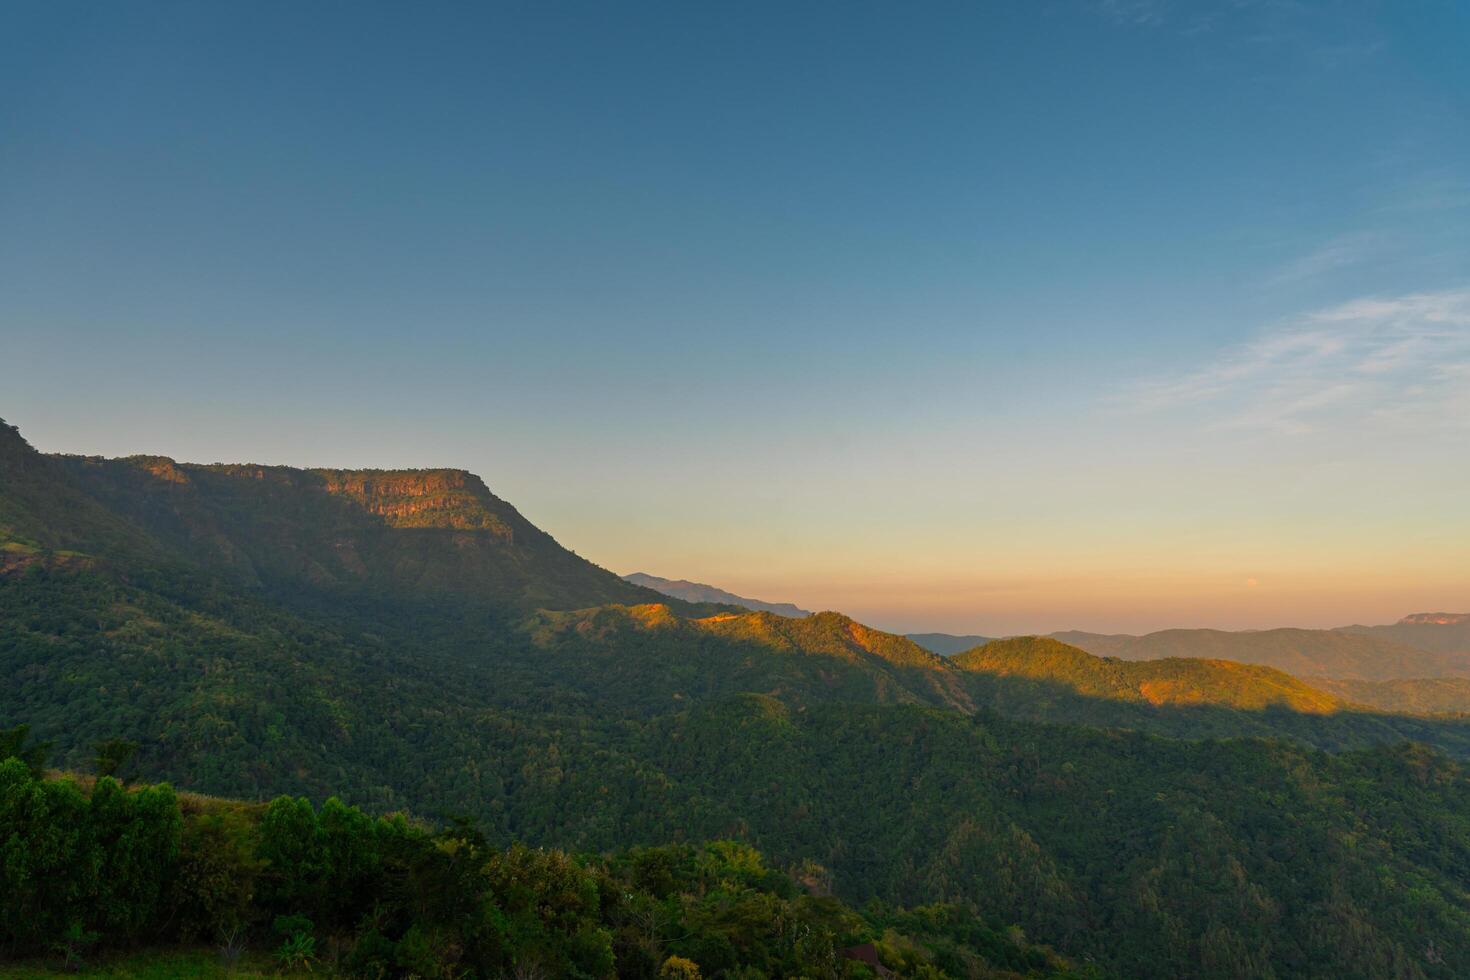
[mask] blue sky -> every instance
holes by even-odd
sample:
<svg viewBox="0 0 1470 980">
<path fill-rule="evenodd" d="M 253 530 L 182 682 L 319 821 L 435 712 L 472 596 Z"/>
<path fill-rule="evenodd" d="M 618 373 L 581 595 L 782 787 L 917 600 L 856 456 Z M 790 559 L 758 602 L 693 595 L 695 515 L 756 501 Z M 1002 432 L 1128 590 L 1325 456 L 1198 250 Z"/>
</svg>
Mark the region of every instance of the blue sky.
<svg viewBox="0 0 1470 980">
<path fill-rule="evenodd" d="M 853 613 L 878 626 L 999 632 L 1077 627 L 1328 625 L 1470 602 L 1470 453 L 1470 8 L 1461 3 L 1117 2 L 897 4 L 6 4 L 0 40 L 0 356 L 8 366 L 0 413 L 44 450 L 316 465 L 464 465 L 578 552 L 619 571 L 646 571 Z"/>
</svg>

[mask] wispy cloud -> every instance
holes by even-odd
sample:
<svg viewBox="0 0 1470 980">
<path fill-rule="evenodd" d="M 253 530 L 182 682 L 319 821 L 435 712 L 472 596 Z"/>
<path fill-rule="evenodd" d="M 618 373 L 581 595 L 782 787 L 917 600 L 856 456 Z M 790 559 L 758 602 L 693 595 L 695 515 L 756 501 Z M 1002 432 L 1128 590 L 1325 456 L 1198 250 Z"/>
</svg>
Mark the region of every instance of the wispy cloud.
<svg viewBox="0 0 1470 980">
<path fill-rule="evenodd" d="M 1098 7 L 1105 15 L 1121 23 L 1152 26 L 1164 22 L 1169 9 L 1168 0 L 1099 0 Z"/>
<path fill-rule="evenodd" d="M 1328 273 L 1360 264 L 1383 250 L 1386 244 L 1385 236 L 1380 233 L 1364 231 L 1341 235 L 1330 240 L 1318 248 L 1286 264 L 1269 279 L 1272 284 L 1280 285 L 1298 282 Z"/>
<path fill-rule="evenodd" d="M 1470 430 L 1470 288 L 1361 299 L 1302 316 L 1263 334 L 1250 343 L 1222 352 L 1212 364 L 1177 377 L 1151 380 L 1132 386 L 1124 400 L 1129 406 L 1144 412 L 1175 411 L 1190 406 L 1205 410 L 1212 428 L 1242 428 L 1301 434 L 1346 426 L 1406 426 Z"/>
<path fill-rule="evenodd" d="M 1084 4 L 1120 26 L 1157 29 L 1187 37 L 1221 34 L 1249 45 L 1292 45 L 1299 49 L 1299 62 L 1330 71 L 1355 68 L 1384 50 L 1384 42 L 1367 22 L 1324 5 L 1304 3 L 1299 0 L 1084 0 Z"/>
</svg>

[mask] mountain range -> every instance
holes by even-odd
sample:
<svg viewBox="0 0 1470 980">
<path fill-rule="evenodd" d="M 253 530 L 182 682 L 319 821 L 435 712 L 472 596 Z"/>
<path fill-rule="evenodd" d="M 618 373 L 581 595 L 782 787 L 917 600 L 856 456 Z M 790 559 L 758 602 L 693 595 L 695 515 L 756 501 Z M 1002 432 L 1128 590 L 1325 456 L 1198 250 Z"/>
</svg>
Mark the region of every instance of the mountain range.
<svg viewBox="0 0 1470 980">
<path fill-rule="evenodd" d="M 1171 629 L 1139 636 L 1123 634 L 1096 634 L 1077 631 L 1056 632 L 1050 636 L 1095 654 L 1129 660 L 1156 659 L 1170 657 L 1222 659 L 1269 666 L 1301 676 L 1364 680 L 1470 676 L 1470 646 L 1460 646 L 1461 629 L 1455 626 L 1421 626 L 1414 635 L 1415 646 L 1396 638 L 1399 627 L 1367 627 L 1348 630 L 1279 629 L 1233 632 L 1205 629 Z"/>
<path fill-rule="evenodd" d="M 1202 629 L 1170 629 L 1143 635 L 1059 631 L 1049 636 L 1094 654 L 1126 660 L 1211 659 L 1274 667 L 1299 676 L 1346 681 L 1396 681 L 1402 695 L 1416 682 L 1455 677 L 1470 677 L 1470 614 L 1420 613 L 1404 616 L 1397 623 L 1379 626 L 1349 626 L 1336 629 L 1288 629 L 1229 631 Z M 635 573 L 623 576 L 626 581 L 686 602 L 725 605 L 793 617 L 808 617 L 811 613 L 788 603 L 770 603 L 742 597 L 710 585 Z M 988 636 L 934 632 L 905 634 L 908 639 L 931 652 L 948 658 L 991 642 Z M 1470 710 L 1470 700 L 1458 697 L 1458 685 L 1440 684 L 1434 693 L 1423 692 L 1424 703 L 1456 706 L 1450 710 Z M 1421 696 L 1390 697 L 1370 685 L 1354 688 L 1373 704 L 1418 704 Z"/>
<path fill-rule="evenodd" d="M 489 840 L 595 852 L 717 836 L 749 840 L 785 868 L 813 861 L 844 900 L 916 904 L 953 900 L 1118 977 L 1208 975 L 1210 963 L 1247 963 L 1252 974 L 1457 976 L 1470 957 L 1470 903 L 1462 884 L 1470 859 L 1470 778 L 1454 759 L 1470 757 L 1470 721 L 1370 707 L 1370 698 L 1414 698 L 1379 686 L 1385 672 L 1459 660 L 1380 637 L 1343 632 L 1344 645 L 1278 654 L 1337 671 L 1331 684 L 1265 664 L 1161 654 L 1124 642 L 1127 657 L 1037 636 L 990 642 L 947 657 L 833 611 L 797 618 L 663 596 L 575 556 L 464 470 L 355 471 L 46 456 L 0 425 L 0 730 L 27 723 L 63 767 L 89 768 L 99 740 L 137 740 L 139 776 L 248 800 L 279 794 L 340 795 L 374 813 L 408 810 L 428 820 L 470 819 Z M 1440 712 L 1455 684 L 1419 701 Z"/>
<path fill-rule="evenodd" d="M 990 642 L 992 638 L 979 635 L 958 635 L 943 633 L 910 633 L 907 637 L 926 649 L 942 656 L 951 656 Z"/>
<path fill-rule="evenodd" d="M 640 572 L 636 572 L 622 576 L 627 581 L 670 597 L 694 603 L 709 603 L 731 605 L 755 611 L 762 611 L 788 617 L 803 617 L 811 615 L 810 611 L 804 610 L 790 603 L 774 603 L 742 597 L 710 585 L 683 580 L 672 580 Z"/>
</svg>

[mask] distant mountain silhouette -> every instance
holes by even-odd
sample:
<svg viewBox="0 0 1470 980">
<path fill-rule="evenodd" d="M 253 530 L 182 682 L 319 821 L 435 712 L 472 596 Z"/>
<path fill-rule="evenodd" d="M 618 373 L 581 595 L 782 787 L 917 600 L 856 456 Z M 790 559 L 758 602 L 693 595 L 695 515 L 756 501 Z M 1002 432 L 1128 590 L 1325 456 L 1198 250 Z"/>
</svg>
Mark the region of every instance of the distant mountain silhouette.
<svg viewBox="0 0 1470 980">
<path fill-rule="evenodd" d="M 1406 645 L 1435 653 L 1458 655 L 1470 661 L 1470 614 L 1427 613 L 1407 616 L 1393 624 L 1373 626 L 1354 625 L 1339 628 L 1338 632 L 1359 634 Z"/>
<path fill-rule="evenodd" d="M 994 638 L 977 635 L 958 635 L 943 633 L 906 633 L 907 638 L 928 650 L 939 655 L 949 657 L 989 642 Z"/>
<path fill-rule="evenodd" d="M 1470 613 L 1455 613 L 1435 612 L 1433 613 L 1419 613 L 1411 614 L 1400 619 L 1397 625 L 1421 624 L 1446 625 L 1452 625 L 1470 623 Z"/>
<path fill-rule="evenodd" d="M 1204 658 L 1268 666 L 1302 677 L 1327 677 L 1352 680 L 1370 680 L 1470 676 L 1470 656 L 1455 649 L 1432 650 L 1381 634 L 1383 630 L 1420 629 L 1432 630 L 1450 627 L 1425 626 L 1417 627 L 1357 627 L 1349 630 L 1280 629 L 1234 632 L 1206 629 L 1169 629 L 1140 636 L 1064 631 L 1050 636 L 1099 656 L 1109 656 L 1127 660 L 1154 660 L 1166 658 Z"/>
<path fill-rule="evenodd" d="M 808 611 L 789 603 L 774 603 L 740 596 L 711 585 L 682 580 L 672 580 L 640 572 L 623 575 L 624 580 L 638 586 L 651 589 L 664 595 L 694 603 L 714 603 L 738 606 L 755 611 L 769 612 L 777 615 L 798 618 L 813 615 Z"/>
</svg>

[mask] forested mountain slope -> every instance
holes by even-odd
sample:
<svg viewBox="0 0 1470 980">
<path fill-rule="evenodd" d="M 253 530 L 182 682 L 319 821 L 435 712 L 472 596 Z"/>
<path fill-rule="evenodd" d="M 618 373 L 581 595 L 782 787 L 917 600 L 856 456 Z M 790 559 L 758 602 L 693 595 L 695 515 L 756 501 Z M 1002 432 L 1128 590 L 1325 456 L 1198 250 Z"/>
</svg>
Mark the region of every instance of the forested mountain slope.
<svg viewBox="0 0 1470 980">
<path fill-rule="evenodd" d="M 248 584 L 281 590 L 302 587 L 373 594 L 447 596 L 533 608 L 573 608 L 606 602 L 647 602 L 659 597 L 571 553 L 489 491 L 481 479 L 462 470 L 303 470 L 277 466 L 181 464 L 160 456 L 113 459 L 61 456 L 53 459 L 90 496 L 189 559 Z"/>
<path fill-rule="evenodd" d="M 1398 623 L 1373 626 L 1354 625 L 1339 628 L 1338 632 L 1364 635 L 1436 653 L 1456 655 L 1470 663 L 1470 620 L 1451 615 L 1436 617 L 1406 617 Z M 1447 620 L 1440 623 L 1436 619 Z"/>
<path fill-rule="evenodd" d="M 1470 713 L 1470 678 L 1446 678 L 1404 679 L 1381 681 L 1337 680 L 1326 678 L 1313 678 L 1313 685 L 1346 701 L 1385 711 L 1400 712 L 1421 715 Z"/>
<path fill-rule="evenodd" d="M 180 466 L 156 458 L 110 461 L 41 457 L 8 429 L 0 496 L 9 537 L 27 558 L 0 581 L 0 665 L 14 681 L 0 696 L 0 718 L 31 722 L 74 761 L 99 737 L 139 734 L 151 717 L 159 720 L 141 758 L 150 771 L 230 794 L 349 790 L 377 806 L 414 798 L 460 807 L 476 798 L 473 786 L 446 786 L 414 761 L 421 749 L 440 759 L 473 752 L 497 711 L 564 717 L 646 717 L 747 691 L 769 694 L 798 707 L 830 701 L 925 704 L 966 713 L 985 706 L 1013 717 L 1134 728 L 1182 737 L 1278 734 L 1334 749 L 1414 737 L 1468 755 L 1465 725 L 1343 710 L 1288 679 L 1247 668 L 1179 662 L 1130 668 L 1002 644 L 1014 654 L 1002 663 L 979 654 L 949 662 L 905 638 L 873 630 L 833 612 L 795 620 L 759 612 L 699 616 L 673 602 L 526 612 L 528 595 L 554 590 L 568 601 L 597 602 L 604 587 L 635 588 L 565 552 L 467 476 Z M 442 550 L 458 582 L 446 591 L 428 588 L 445 571 L 428 558 Z"/>
<path fill-rule="evenodd" d="M 611 606 L 573 612 L 542 612 L 520 625 L 538 652 L 541 666 L 555 666 L 568 683 L 589 682 L 589 694 L 623 705 L 666 710 L 691 697 L 718 697 L 747 690 L 768 693 L 797 704 L 832 699 L 874 703 L 928 703 L 967 711 L 971 706 L 961 679 L 938 657 L 904 638 L 873 630 L 837 613 L 825 612 L 797 619 L 760 612 L 690 619 L 676 616 L 667 605 Z"/>
<path fill-rule="evenodd" d="M 1422 649 L 1376 635 L 1329 630 L 1287 629 L 1235 632 L 1204 629 L 1170 629 L 1141 636 L 1096 634 L 1074 631 L 1054 633 L 1051 637 L 1098 655 L 1130 660 L 1155 660 L 1172 657 L 1226 660 L 1268 666 L 1302 677 L 1328 677 L 1363 680 L 1452 676 L 1470 676 L 1470 656 Z"/>
<path fill-rule="evenodd" d="M 63 974 L 76 972 L 86 959 L 140 943 L 175 942 L 175 964 L 223 961 L 219 976 L 237 975 L 227 955 L 251 946 L 274 951 L 278 975 L 363 977 L 613 977 L 697 980 L 697 976 L 872 976 L 865 964 L 928 980 L 1100 976 L 1022 939 L 1005 919 L 983 919 L 965 906 L 929 904 L 914 910 L 871 904 L 860 911 L 826 894 L 824 870 L 809 861 L 777 869 L 748 845 L 733 841 L 628 849 L 601 856 L 492 845 L 463 823 L 433 833 L 401 816 L 375 819 L 332 798 L 318 809 L 305 800 L 281 797 L 265 805 L 176 794 L 167 784 L 124 790 L 113 778 L 42 780 L 0 751 L 0 824 L 7 832 L 7 859 L 0 867 L 0 955 L 16 970 L 14 956 L 64 952 Z M 204 976 L 191 969 L 145 976 Z"/>
<path fill-rule="evenodd" d="M 1134 729 L 1177 738 L 1286 737 L 1321 748 L 1344 749 L 1408 739 L 1427 742 L 1459 756 L 1470 756 L 1470 723 L 1463 719 L 1431 719 L 1395 714 L 1386 694 L 1379 709 L 1319 687 L 1315 677 L 1310 683 L 1270 668 L 1224 661 L 1171 658 L 1154 661 L 1130 661 L 1097 657 L 1048 637 L 1017 637 L 997 641 L 951 658 L 949 663 L 966 674 L 966 689 L 973 704 L 1013 718 Z"/>
<path fill-rule="evenodd" d="M 915 709 L 823 706 L 796 713 L 769 699 L 751 697 L 673 718 L 655 737 L 680 812 L 699 814 L 687 832 L 739 827 L 774 852 L 808 852 L 838 870 L 837 886 L 843 894 L 965 897 L 984 909 L 1021 906 L 1028 935 L 1048 935 L 1061 949 L 1098 958 L 1127 977 L 1230 976 L 1452 976 L 1468 967 L 1465 873 L 1470 869 L 1470 786 L 1462 769 L 1426 751 L 1404 747 L 1333 756 L 1305 752 L 1274 742 L 1180 742 Z M 1412 879 L 1424 892 L 1398 884 Z"/>
<path fill-rule="evenodd" d="M 734 837 L 761 848 L 778 868 L 815 860 L 837 894 L 859 905 L 874 897 L 897 903 L 957 902 L 982 923 L 1018 922 L 1026 934 L 1119 977 L 1459 977 L 1470 967 L 1470 898 L 1463 885 L 1470 862 L 1470 781 L 1460 766 L 1410 745 L 1331 756 L 1268 741 L 1186 742 L 903 706 L 817 705 L 797 711 L 768 696 L 743 695 L 642 724 L 621 723 L 600 729 L 556 723 L 544 731 L 501 732 L 480 756 L 459 760 L 463 769 L 494 763 L 510 779 L 483 822 L 492 847 L 518 840 L 581 851 L 622 850 L 638 844 Z M 274 865 L 270 875 L 305 873 L 301 886 L 278 892 L 280 878 L 263 877 L 262 896 L 298 896 L 309 918 L 350 928 L 358 887 L 325 888 L 311 879 L 330 854 L 355 854 L 327 837 L 317 846 L 300 806 L 281 806 L 278 824 L 295 848 L 320 846 L 322 857 Z M 337 836 L 355 825 L 338 807 L 322 827 Z M 539 740 L 536 752 L 502 762 L 496 752 Z M 374 864 L 344 864 L 361 876 Z"/>
<path fill-rule="evenodd" d="M 13 573 L 32 566 L 87 565 L 101 555 L 139 567 L 156 563 L 165 559 L 165 551 L 149 536 L 97 502 L 68 479 L 60 463 L 35 451 L 14 428 L 0 420 L 0 574 Z"/>
<path fill-rule="evenodd" d="M 564 556 L 545 560 L 575 575 L 542 570 L 540 547 L 460 564 L 494 601 L 442 600 L 408 548 L 382 538 L 424 530 L 473 553 L 505 545 L 473 487 L 451 487 L 427 512 L 393 488 L 331 490 L 299 471 L 256 477 L 183 468 L 194 489 L 153 491 L 155 475 L 96 476 L 113 465 L 43 458 L 13 439 L 0 484 L 6 536 L 27 554 L 0 578 L 0 727 L 29 721 L 66 766 L 87 766 L 95 741 L 116 735 L 140 741 L 139 774 L 251 800 L 280 793 L 339 794 L 378 813 L 406 807 L 434 821 L 468 814 L 496 840 L 597 850 L 730 836 L 759 843 L 782 865 L 810 858 L 830 867 L 838 893 L 857 899 L 966 901 L 1126 976 L 1453 975 L 1466 964 L 1466 778 L 1458 766 L 1426 751 L 1387 747 L 1333 757 L 1276 741 L 1200 744 L 1037 722 L 1073 721 L 1194 737 L 1265 732 L 1332 749 L 1417 737 L 1469 755 L 1463 722 L 1288 707 L 1306 694 L 1280 681 L 1285 701 L 1216 702 L 1218 666 L 1150 700 L 1139 676 L 1066 650 L 998 648 L 953 662 L 832 612 L 794 620 L 763 613 L 681 614 L 675 602 L 597 605 L 574 588 L 603 581 Z M 594 605 L 548 612 L 523 605 L 536 588 Z M 250 536 L 287 535 L 274 524 L 278 504 L 281 525 L 304 539 L 276 558 Z M 331 556 L 344 541 L 368 571 Z"/>
<path fill-rule="evenodd" d="M 1017 677 L 1065 683 L 1079 694 L 1095 697 L 1160 705 L 1216 704 L 1254 711 L 1276 706 L 1299 712 L 1322 713 L 1336 711 L 1346 707 L 1338 699 L 1274 668 L 1228 661 L 1174 658 L 1151 661 L 1128 661 L 1115 658 L 1100 658 L 1050 637 L 1016 637 L 989 643 L 953 657 L 950 662 L 964 671 L 1002 677 Z"/>
</svg>

